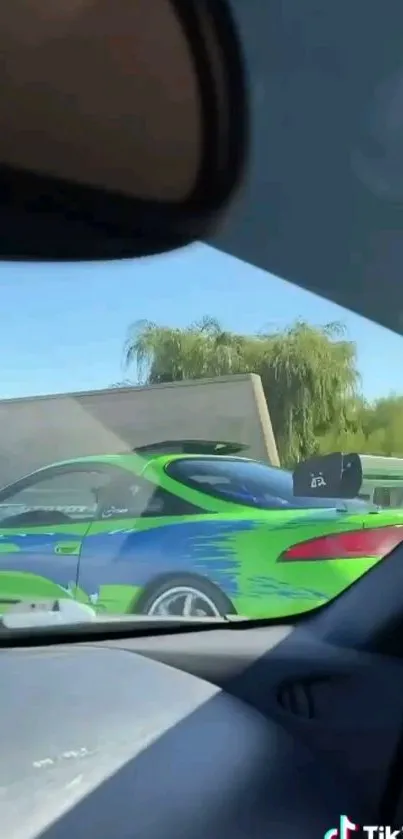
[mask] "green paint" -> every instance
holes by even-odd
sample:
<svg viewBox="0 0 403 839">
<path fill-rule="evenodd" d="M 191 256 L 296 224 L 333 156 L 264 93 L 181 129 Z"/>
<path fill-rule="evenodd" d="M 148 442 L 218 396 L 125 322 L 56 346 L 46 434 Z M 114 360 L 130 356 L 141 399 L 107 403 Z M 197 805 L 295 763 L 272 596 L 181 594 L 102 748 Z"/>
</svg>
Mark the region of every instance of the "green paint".
<svg viewBox="0 0 403 839">
<path fill-rule="evenodd" d="M 40 576 L 24 572 L 0 571 L 0 602 L 9 601 L 28 600 L 36 598 L 44 599 L 69 598 L 69 594 L 62 588 L 48 579 Z"/>
<path fill-rule="evenodd" d="M 142 475 L 149 481 L 199 508 L 203 521 L 253 521 L 253 530 L 240 532 L 235 530 L 218 537 L 214 547 L 222 549 L 230 561 L 221 565 L 220 578 L 223 590 L 233 591 L 235 581 L 237 593 L 231 597 L 234 608 L 241 616 L 288 618 L 322 605 L 343 591 L 383 557 L 365 557 L 349 560 L 282 562 L 278 559 L 285 550 L 296 543 L 331 533 L 399 524 L 403 526 L 403 510 L 385 510 L 375 514 L 364 512 L 349 513 L 326 509 L 279 509 L 263 511 L 211 496 L 179 483 L 164 471 L 168 463 L 183 456 L 169 455 L 144 458 L 129 454 L 81 458 L 78 462 L 111 464 L 135 475 Z M 89 595 L 78 586 L 69 593 L 51 580 L 34 574 L 13 571 L 13 553 L 21 557 L 21 549 L 13 543 L 12 536 L 22 532 L 41 534 L 56 533 L 54 563 L 62 562 L 66 553 L 76 558 L 73 567 L 80 562 L 81 540 L 88 534 L 95 535 L 134 528 L 138 531 L 156 529 L 171 524 L 197 521 L 199 516 L 186 516 L 90 521 L 83 521 L 48 527 L 10 528 L 0 530 L 0 564 L 5 553 L 10 555 L 9 569 L 0 571 L 0 608 L 5 608 L 9 601 L 22 599 L 67 597 L 72 596 L 85 603 L 90 603 Z M 137 585 L 100 585 L 95 606 L 100 613 L 120 614 L 134 612 L 143 590 Z M 217 568 L 217 551 L 212 551 L 210 574 L 208 556 L 200 573 L 212 581 Z M 167 566 L 166 573 L 183 573 L 183 562 L 179 568 Z M 71 533 L 72 541 L 57 540 L 57 535 L 66 538 Z M 193 556 L 189 556 L 189 570 L 192 570 Z M 7 544 L 2 536 L 12 540 Z M 71 465 L 77 461 L 67 461 Z"/>
<path fill-rule="evenodd" d="M 141 587 L 122 585 L 106 585 L 100 587 L 98 603 L 94 606 L 99 613 L 119 614 L 130 614 L 136 612 L 136 603 L 142 592 Z"/>
</svg>

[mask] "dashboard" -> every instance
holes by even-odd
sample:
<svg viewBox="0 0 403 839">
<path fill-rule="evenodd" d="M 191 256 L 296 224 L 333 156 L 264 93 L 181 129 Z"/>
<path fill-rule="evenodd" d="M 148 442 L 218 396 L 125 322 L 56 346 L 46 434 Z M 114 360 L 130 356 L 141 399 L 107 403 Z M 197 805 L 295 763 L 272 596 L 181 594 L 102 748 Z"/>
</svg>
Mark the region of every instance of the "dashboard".
<svg viewBox="0 0 403 839">
<path fill-rule="evenodd" d="M 327 644 L 304 626 L 245 629 L 234 624 L 231 628 L 53 646 L 2 650 L 0 661 L 0 807 L 2 834 L 9 839 L 126 839 L 133 837 L 208 839 L 321 838 L 345 812 L 356 823 L 374 823 L 382 801 L 384 779 L 392 764 L 403 720 L 403 677 L 400 662 Z M 380 717 L 380 707 L 388 710 Z"/>
</svg>

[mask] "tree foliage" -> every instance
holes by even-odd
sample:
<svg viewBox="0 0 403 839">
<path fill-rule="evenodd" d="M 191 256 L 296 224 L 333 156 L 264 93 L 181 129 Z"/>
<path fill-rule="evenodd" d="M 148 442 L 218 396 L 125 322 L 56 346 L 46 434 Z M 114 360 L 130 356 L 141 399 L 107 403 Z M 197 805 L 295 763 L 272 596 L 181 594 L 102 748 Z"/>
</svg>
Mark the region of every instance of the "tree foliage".
<svg viewBox="0 0 403 839">
<path fill-rule="evenodd" d="M 225 331 L 216 319 L 206 315 L 199 321 L 181 329 L 140 320 L 131 327 L 125 346 L 125 363 L 127 368 L 135 368 L 138 382 L 151 384 L 243 373 L 258 373 L 261 377 L 282 464 L 291 464 L 318 451 L 349 450 L 379 454 L 403 454 L 403 396 L 394 396 L 369 404 L 361 395 L 355 343 L 347 340 L 343 324 L 330 323 L 318 328 L 297 320 L 285 330 L 246 335 Z"/>
</svg>

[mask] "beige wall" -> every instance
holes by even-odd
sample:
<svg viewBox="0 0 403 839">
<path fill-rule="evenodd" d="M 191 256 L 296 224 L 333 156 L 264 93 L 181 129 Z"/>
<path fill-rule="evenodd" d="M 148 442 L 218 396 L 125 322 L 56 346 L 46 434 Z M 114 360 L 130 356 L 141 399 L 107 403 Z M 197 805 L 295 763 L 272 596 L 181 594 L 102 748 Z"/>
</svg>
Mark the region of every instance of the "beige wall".
<svg viewBox="0 0 403 839">
<path fill-rule="evenodd" d="M 268 411 L 264 398 L 260 378 L 254 375 L 227 377 L 148 387 L 113 389 L 56 396 L 0 401 L 0 486 L 52 461 L 82 455 L 122 451 L 164 439 L 192 438 L 233 440 L 250 446 L 245 455 L 277 464 L 278 459 Z"/>
</svg>

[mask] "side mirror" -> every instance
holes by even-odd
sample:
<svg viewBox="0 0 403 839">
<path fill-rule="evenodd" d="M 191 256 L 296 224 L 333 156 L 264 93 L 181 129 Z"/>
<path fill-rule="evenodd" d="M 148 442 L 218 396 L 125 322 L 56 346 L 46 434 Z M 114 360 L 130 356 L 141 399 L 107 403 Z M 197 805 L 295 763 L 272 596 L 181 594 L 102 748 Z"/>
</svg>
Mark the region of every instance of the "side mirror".
<svg viewBox="0 0 403 839">
<path fill-rule="evenodd" d="M 359 455 L 351 454 L 333 453 L 328 455 L 313 457 L 298 464 L 293 473 L 293 494 L 297 497 L 307 497 L 347 499 L 355 498 L 359 493 L 362 483 L 363 475 L 361 461 Z"/>
<path fill-rule="evenodd" d="M 12 7 L 0 9 L 0 47 L 5 70 L 0 91 L 0 258 L 53 260 L 98 259 L 143 256 L 169 250 L 203 238 L 214 227 L 240 181 L 245 160 L 248 119 L 242 57 L 227 0 L 79 0 L 48 5 L 47 0 L 17 0 Z"/>
</svg>

